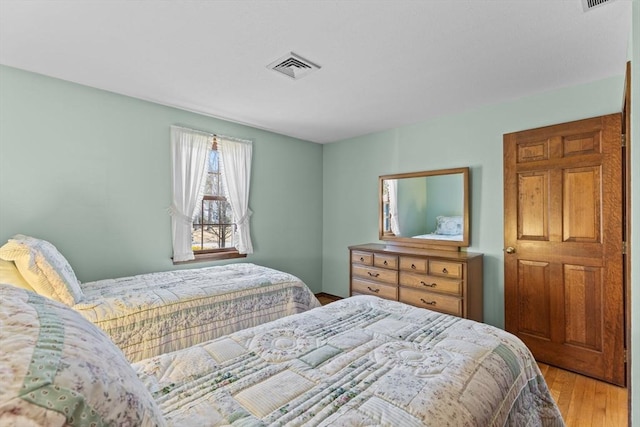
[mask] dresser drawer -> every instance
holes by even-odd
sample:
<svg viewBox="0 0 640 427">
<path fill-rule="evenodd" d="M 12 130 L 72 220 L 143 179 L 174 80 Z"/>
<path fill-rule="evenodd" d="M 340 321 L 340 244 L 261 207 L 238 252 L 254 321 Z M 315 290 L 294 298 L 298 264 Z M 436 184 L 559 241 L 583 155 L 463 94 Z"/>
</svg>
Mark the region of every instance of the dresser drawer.
<svg viewBox="0 0 640 427">
<path fill-rule="evenodd" d="M 352 251 L 351 256 L 351 262 L 353 263 L 367 265 L 372 266 L 373 264 L 373 253 L 369 252 L 357 251 Z"/>
<path fill-rule="evenodd" d="M 352 276 L 357 277 L 364 278 L 368 280 L 379 282 L 383 282 L 395 285 L 397 285 L 398 277 L 398 272 L 394 270 L 373 267 L 361 266 L 363 265 L 352 264 Z"/>
<path fill-rule="evenodd" d="M 430 291 L 446 293 L 459 296 L 462 296 L 462 282 L 459 280 L 446 279 L 441 277 L 412 273 L 401 271 L 400 274 L 399 282 L 401 286 L 407 286 L 422 289 L 426 291 Z"/>
<path fill-rule="evenodd" d="M 402 256 L 404 257 L 400 257 L 400 269 L 403 270 L 416 272 L 421 273 L 427 273 L 427 258 L 418 258 L 406 257 Z"/>
<path fill-rule="evenodd" d="M 397 300 L 397 286 L 385 285 L 386 284 L 376 283 L 370 282 L 365 280 L 361 280 L 357 278 L 353 278 L 351 282 L 351 290 L 352 294 L 360 294 L 373 295 L 381 297 L 386 299 Z"/>
<path fill-rule="evenodd" d="M 430 292 L 425 292 L 417 289 L 405 287 L 400 287 L 399 292 L 399 300 L 402 302 L 413 305 L 418 307 L 425 308 L 461 317 L 463 313 L 462 306 L 462 299 L 452 296 Z"/>
<path fill-rule="evenodd" d="M 394 269 L 397 270 L 398 268 L 398 257 L 394 255 L 375 253 L 374 256 L 374 266 L 384 268 Z"/>
<path fill-rule="evenodd" d="M 429 274 L 434 275 L 445 277 L 449 277 L 462 278 L 463 274 L 463 264 L 461 263 L 447 261 L 435 260 L 429 259 Z"/>
</svg>

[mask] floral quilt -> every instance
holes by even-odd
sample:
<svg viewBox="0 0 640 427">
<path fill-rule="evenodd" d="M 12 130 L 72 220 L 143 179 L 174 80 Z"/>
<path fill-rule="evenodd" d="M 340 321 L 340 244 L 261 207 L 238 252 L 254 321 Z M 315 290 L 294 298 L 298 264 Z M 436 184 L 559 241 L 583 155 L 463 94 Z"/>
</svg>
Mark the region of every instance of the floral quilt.
<svg viewBox="0 0 640 427">
<path fill-rule="evenodd" d="M 248 426 L 281 425 L 330 426 L 564 426 L 563 420 L 532 355 L 518 338 L 492 326 L 370 296 L 358 296 L 332 303 L 326 306 L 231 334 L 190 348 L 140 361 L 132 366 L 155 400 L 169 425 Z"/>
<path fill-rule="evenodd" d="M 0 427 L 30 427 L 41 426 L 54 427 L 115 426 L 162 427 L 167 424 L 154 399 L 140 381 L 123 354 L 102 331 L 68 306 L 35 293 L 9 285 L 0 284 Z"/>
<path fill-rule="evenodd" d="M 131 362 L 180 349 L 230 333 L 313 308 L 321 305 L 309 288 L 295 275 L 249 263 L 239 263 L 213 267 L 171 271 L 89 282 L 81 284 L 84 295 L 82 302 L 73 306 L 76 311 L 105 331 Z"/>
</svg>

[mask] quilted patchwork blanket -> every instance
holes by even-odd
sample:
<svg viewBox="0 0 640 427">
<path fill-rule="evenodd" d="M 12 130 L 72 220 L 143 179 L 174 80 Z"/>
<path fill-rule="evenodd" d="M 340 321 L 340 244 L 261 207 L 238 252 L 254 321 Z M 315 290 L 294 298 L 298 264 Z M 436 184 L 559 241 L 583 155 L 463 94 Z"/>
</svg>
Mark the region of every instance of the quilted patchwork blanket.
<svg viewBox="0 0 640 427">
<path fill-rule="evenodd" d="M 238 332 L 186 349 L 141 361 L 132 365 L 138 376 L 153 396 L 169 425 L 180 426 L 208 425 L 259 426 L 269 425 L 342 426 L 563 426 L 561 415 L 529 350 L 513 335 L 488 325 L 370 296 L 358 296 L 332 303 L 326 306 Z"/>
<path fill-rule="evenodd" d="M 131 362 L 187 347 L 237 331 L 316 307 L 320 304 L 309 288 L 295 275 L 249 263 L 240 263 L 213 267 L 155 273 L 83 283 L 81 287 L 85 297 L 82 303 L 74 305 L 74 309 L 105 331 Z"/>
</svg>

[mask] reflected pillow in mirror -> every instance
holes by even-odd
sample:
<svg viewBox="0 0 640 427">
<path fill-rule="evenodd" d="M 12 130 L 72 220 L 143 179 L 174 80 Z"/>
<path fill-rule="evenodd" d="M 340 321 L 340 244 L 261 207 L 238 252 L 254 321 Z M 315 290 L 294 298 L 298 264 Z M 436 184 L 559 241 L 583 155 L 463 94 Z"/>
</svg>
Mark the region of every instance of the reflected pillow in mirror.
<svg viewBox="0 0 640 427">
<path fill-rule="evenodd" d="M 463 233 L 462 226 L 462 216 L 436 216 L 436 229 L 434 234 L 447 235 L 459 235 Z"/>
</svg>

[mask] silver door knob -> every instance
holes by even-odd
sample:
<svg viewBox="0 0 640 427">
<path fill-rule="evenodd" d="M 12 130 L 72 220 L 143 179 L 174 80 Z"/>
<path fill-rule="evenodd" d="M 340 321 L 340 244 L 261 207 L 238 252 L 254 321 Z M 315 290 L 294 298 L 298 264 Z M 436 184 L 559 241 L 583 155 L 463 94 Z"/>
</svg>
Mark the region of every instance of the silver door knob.
<svg viewBox="0 0 640 427">
<path fill-rule="evenodd" d="M 510 246 L 504 249 L 504 251 L 508 254 L 512 254 L 516 252 L 516 249 L 513 247 Z"/>
</svg>

